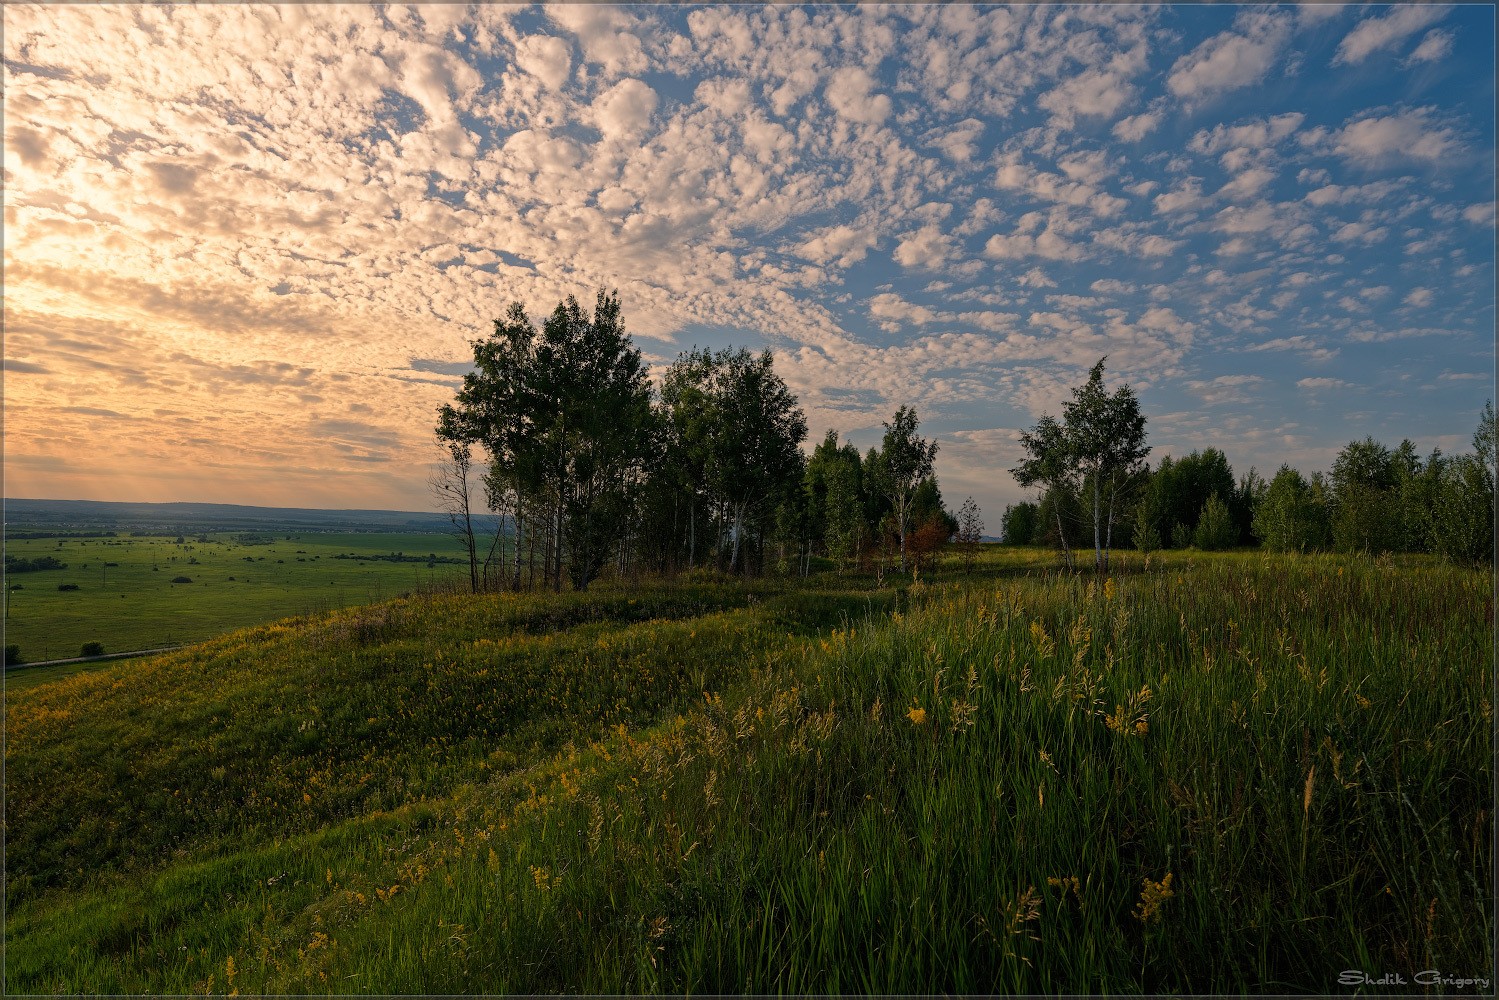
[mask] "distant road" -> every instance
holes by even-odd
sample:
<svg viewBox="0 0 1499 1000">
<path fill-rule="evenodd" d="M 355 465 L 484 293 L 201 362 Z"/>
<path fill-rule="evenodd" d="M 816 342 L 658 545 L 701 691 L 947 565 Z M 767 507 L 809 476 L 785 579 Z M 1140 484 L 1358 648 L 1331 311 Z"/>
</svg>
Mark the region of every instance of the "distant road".
<svg viewBox="0 0 1499 1000">
<path fill-rule="evenodd" d="M 44 667 L 71 664 L 115 660 L 169 652 L 184 648 L 184 643 L 179 645 L 127 652 L 111 653 L 93 656 L 29 662 L 4 666 L 5 672 L 37 667 Z"/>
</svg>

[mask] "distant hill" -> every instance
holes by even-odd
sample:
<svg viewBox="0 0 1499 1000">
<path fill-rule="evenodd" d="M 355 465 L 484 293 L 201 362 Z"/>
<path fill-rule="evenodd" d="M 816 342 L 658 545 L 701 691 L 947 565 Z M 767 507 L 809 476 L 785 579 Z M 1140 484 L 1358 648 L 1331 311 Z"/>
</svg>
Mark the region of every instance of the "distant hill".
<svg viewBox="0 0 1499 1000">
<path fill-rule="evenodd" d="M 5 532 L 12 537 L 22 532 L 91 530 L 192 532 L 238 530 L 371 531 L 441 532 L 449 529 L 446 515 L 426 512 L 259 507 L 246 505 L 182 502 L 170 503 L 149 503 L 7 498 L 3 501 Z"/>
</svg>

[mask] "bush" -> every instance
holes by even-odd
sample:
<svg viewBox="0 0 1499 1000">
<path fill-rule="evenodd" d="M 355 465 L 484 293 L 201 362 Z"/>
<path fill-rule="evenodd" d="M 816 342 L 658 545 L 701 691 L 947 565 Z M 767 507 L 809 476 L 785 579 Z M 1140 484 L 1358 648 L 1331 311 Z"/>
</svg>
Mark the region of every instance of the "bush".
<svg viewBox="0 0 1499 1000">
<path fill-rule="evenodd" d="M 76 591 L 80 589 L 79 585 L 74 583 L 67 583 L 63 584 L 59 584 L 57 589 L 60 591 Z"/>
<path fill-rule="evenodd" d="M 80 656 L 84 657 L 104 655 L 105 651 L 103 644 L 97 641 L 91 641 L 83 644 L 80 650 Z"/>
<path fill-rule="evenodd" d="M 5 666 L 17 665 L 24 662 L 20 654 L 20 648 L 18 644 L 5 644 Z"/>
<path fill-rule="evenodd" d="M 173 578 L 170 582 L 174 584 L 189 584 L 193 582 L 190 577 L 180 575 Z"/>
</svg>

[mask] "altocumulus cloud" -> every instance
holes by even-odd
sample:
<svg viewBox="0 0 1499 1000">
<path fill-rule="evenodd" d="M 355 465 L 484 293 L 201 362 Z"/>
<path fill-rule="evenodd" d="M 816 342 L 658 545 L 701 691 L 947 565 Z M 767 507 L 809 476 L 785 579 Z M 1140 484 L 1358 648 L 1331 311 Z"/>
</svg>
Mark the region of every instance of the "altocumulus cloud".
<svg viewBox="0 0 1499 1000">
<path fill-rule="evenodd" d="M 914 7 L 134 7 L 46 5 L 6 8 L 6 467 L 18 492 L 83 495 L 167 466 L 161 498 L 421 507 L 434 413 L 468 369 L 469 345 L 515 299 L 540 320 L 562 296 L 619 287 L 629 328 L 649 340 L 656 369 L 688 344 L 771 346 L 815 427 L 834 426 L 868 446 L 896 405 L 913 404 L 944 446 L 938 472 L 997 513 L 1021 493 L 995 463 L 1011 462 L 1015 431 L 1059 406 L 1097 357 L 1139 388 L 1162 450 L 1224 446 L 1237 464 L 1278 465 L 1276 430 L 1316 393 L 1366 386 L 1398 367 L 1433 385 L 1445 370 L 1428 348 L 1492 355 L 1494 99 L 1461 83 L 1493 75 L 1491 8 Z M 1451 378 L 1452 394 L 1422 403 L 1432 430 L 1469 425 L 1489 385 Z M 1299 453 L 1317 455 L 1343 437 L 1424 431 L 1342 423 L 1322 410 Z M 109 414 L 156 414 L 173 433 L 143 434 Z M 1206 404 L 1233 419 L 1187 416 Z"/>
</svg>

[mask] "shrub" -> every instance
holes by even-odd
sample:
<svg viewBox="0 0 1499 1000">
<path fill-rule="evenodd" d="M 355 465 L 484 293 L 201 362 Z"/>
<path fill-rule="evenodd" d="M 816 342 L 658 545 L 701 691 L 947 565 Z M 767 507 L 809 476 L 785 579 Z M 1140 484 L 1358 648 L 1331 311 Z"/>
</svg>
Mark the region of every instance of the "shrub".
<svg viewBox="0 0 1499 1000">
<path fill-rule="evenodd" d="M 17 665 L 23 663 L 20 653 L 20 648 L 18 644 L 5 644 L 5 666 Z"/>
<path fill-rule="evenodd" d="M 79 585 L 74 583 L 67 583 L 63 584 L 59 584 L 57 589 L 60 591 L 76 591 L 80 589 Z"/>
<path fill-rule="evenodd" d="M 174 584 L 189 584 L 193 582 L 190 577 L 180 575 L 173 578 L 170 582 Z"/>
<path fill-rule="evenodd" d="M 103 644 L 97 641 L 91 641 L 83 644 L 80 650 L 80 656 L 84 657 L 104 655 L 105 650 Z"/>
</svg>

